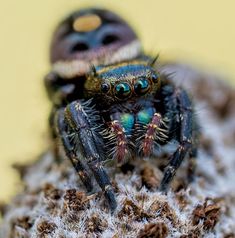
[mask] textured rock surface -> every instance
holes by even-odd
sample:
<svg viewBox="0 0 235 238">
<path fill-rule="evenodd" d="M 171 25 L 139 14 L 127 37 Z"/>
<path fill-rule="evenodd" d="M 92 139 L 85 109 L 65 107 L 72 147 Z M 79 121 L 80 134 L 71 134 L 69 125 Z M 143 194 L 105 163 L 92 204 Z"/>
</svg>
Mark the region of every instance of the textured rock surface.
<svg viewBox="0 0 235 238">
<path fill-rule="evenodd" d="M 4 213 L 0 234 L 0 237 L 8 238 L 19 237 L 53 237 L 60 238 L 95 237 L 177 237 L 222 237 L 230 238 L 235 237 L 235 126 L 234 118 L 235 114 L 235 90 L 228 86 L 214 75 L 202 73 L 183 65 L 172 65 L 162 66 L 164 72 L 174 72 L 173 77 L 176 82 L 184 86 L 194 96 L 197 110 L 196 114 L 200 121 L 202 133 L 201 143 L 197 162 L 196 181 L 188 185 L 185 175 L 187 168 L 187 160 L 178 172 L 172 186 L 172 190 L 166 195 L 159 193 L 156 188 L 159 184 L 162 174 L 162 165 L 167 162 L 165 153 L 155 160 L 145 161 L 141 160 L 131 161 L 131 165 L 116 171 L 113 181 L 116 190 L 119 207 L 113 216 L 107 211 L 107 206 L 99 189 L 93 194 L 87 195 L 69 162 L 66 160 L 61 163 L 55 163 L 50 153 L 43 155 L 35 164 L 20 168 L 24 185 L 24 191 L 13 199 L 10 205 L 1 209 Z M 109 172 L 113 174 L 114 169 L 110 167 Z"/>
</svg>

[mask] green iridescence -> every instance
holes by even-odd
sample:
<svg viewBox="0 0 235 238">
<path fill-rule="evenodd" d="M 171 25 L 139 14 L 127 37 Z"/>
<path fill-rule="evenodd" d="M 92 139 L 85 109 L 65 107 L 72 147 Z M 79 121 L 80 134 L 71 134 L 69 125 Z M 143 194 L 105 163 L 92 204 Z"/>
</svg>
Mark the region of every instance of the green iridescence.
<svg viewBox="0 0 235 238">
<path fill-rule="evenodd" d="M 147 108 L 149 109 L 145 109 L 139 112 L 138 111 L 137 117 L 137 121 L 143 124 L 148 124 L 151 120 L 154 114 L 154 112 L 153 108 Z"/>
<path fill-rule="evenodd" d="M 121 123 L 127 134 L 130 134 L 132 129 L 134 125 L 134 117 L 133 115 L 128 113 L 125 113 L 121 115 Z"/>
<path fill-rule="evenodd" d="M 145 125 L 149 123 L 151 121 L 155 111 L 154 110 L 153 108 L 149 108 L 139 111 L 136 116 L 129 113 L 125 113 L 120 116 L 120 120 L 121 124 L 124 129 L 126 134 L 131 134 L 131 132 L 133 128 L 135 123 L 135 119 L 140 123 Z"/>
</svg>

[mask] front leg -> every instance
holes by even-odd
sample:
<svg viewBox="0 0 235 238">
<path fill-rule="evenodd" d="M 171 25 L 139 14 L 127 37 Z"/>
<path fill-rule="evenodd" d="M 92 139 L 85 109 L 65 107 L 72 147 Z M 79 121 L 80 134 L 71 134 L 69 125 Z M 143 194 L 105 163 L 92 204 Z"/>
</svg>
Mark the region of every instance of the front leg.
<svg viewBox="0 0 235 238">
<path fill-rule="evenodd" d="M 92 172 L 97 182 L 103 191 L 108 202 L 110 207 L 111 211 L 114 211 L 117 205 L 116 200 L 113 189 L 108 176 L 102 164 L 103 158 L 104 149 L 104 145 L 102 141 L 100 133 L 97 133 L 97 124 L 98 116 L 96 112 L 95 114 L 95 109 L 90 106 L 90 102 L 75 101 L 70 104 L 65 108 L 64 113 L 64 120 L 70 131 L 75 136 L 74 143 L 74 150 L 79 151 L 84 159 L 84 161 Z"/>
<path fill-rule="evenodd" d="M 166 141 L 168 137 L 167 132 L 168 134 L 167 119 L 163 118 L 161 114 L 155 112 L 152 117 L 151 121 L 146 125 L 142 123 L 141 122 L 141 114 L 146 113 L 145 111 L 141 111 L 138 115 L 138 122 L 136 125 L 138 134 L 137 135 L 137 144 L 139 149 L 139 153 L 143 155 L 145 157 L 149 157 L 153 152 L 154 147 L 158 146 L 163 143 L 163 145 Z"/>
<path fill-rule="evenodd" d="M 65 110 L 61 109 L 56 112 L 54 116 L 55 132 L 57 135 L 61 140 L 66 155 L 69 159 L 71 163 L 80 177 L 82 182 L 86 188 L 87 192 L 91 192 L 93 188 L 92 182 L 89 174 L 86 167 L 84 165 L 80 159 L 77 154 L 77 152 L 74 146 L 71 142 L 71 138 L 72 138 L 67 131 L 66 124 L 64 120 L 64 111 Z"/>
<path fill-rule="evenodd" d="M 177 169 L 178 169 L 186 155 L 192 150 L 193 136 L 193 112 L 191 100 L 190 100 L 188 95 L 185 91 L 181 89 L 178 89 L 174 91 L 174 92 L 171 99 L 173 99 L 167 103 L 169 104 L 171 103 L 177 105 L 170 105 L 172 106 L 178 110 L 178 118 L 179 122 L 177 123 L 179 126 L 179 143 L 180 143 L 177 149 L 174 153 L 170 158 L 170 161 L 164 171 L 163 178 L 160 185 L 160 189 L 161 191 L 165 191 L 168 189 L 169 185 L 173 178 Z M 174 120 L 173 117 L 172 120 Z"/>
</svg>

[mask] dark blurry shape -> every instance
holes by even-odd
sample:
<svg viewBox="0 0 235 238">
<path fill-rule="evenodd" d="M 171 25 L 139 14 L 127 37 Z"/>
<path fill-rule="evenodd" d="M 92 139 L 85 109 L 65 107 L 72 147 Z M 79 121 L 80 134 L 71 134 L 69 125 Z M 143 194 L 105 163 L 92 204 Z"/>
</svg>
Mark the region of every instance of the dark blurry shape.
<svg viewBox="0 0 235 238">
<path fill-rule="evenodd" d="M 117 15 L 110 11 L 102 9 L 88 8 L 75 12 L 65 19 L 57 28 L 53 37 L 50 54 L 51 63 L 54 63 L 58 61 L 79 59 L 80 60 L 92 61 L 96 58 L 99 58 L 110 52 L 116 52 L 120 47 L 124 46 L 137 39 L 137 37 L 135 33 L 124 20 Z"/>
</svg>

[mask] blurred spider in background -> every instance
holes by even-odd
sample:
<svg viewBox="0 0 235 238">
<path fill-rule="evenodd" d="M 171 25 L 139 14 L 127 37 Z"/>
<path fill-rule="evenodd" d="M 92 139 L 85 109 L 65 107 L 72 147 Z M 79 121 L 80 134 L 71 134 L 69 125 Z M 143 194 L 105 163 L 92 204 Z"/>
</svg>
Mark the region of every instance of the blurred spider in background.
<svg viewBox="0 0 235 238">
<path fill-rule="evenodd" d="M 113 187 L 104 167 L 105 162 L 111 160 L 115 161 L 117 165 L 122 165 L 132 158 L 139 157 L 156 157 L 156 151 L 174 139 L 179 143 L 175 152 L 170 156 L 168 164 L 165 168 L 160 186 L 160 191 L 166 191 L 182 161 L 187 156 L 191 158 L 191 166 L 190 180 L 193 176 L 194 162 L 197 152 L 197 139 L 198 135 L 197 124 L 193 115 L 193 103 L 185 90 L 175 86 L 173 82 L 165 75 L 161 75 L 157 69 L 156 59 L 144 54 L 139 41 L 135 33 L 125 21 L 113 13 L 106 10 L 89 8 L 73 13 L 60 24 L 55 32 L 51 46 L 51 56 L 52 70 L 45 78 L 45 84 L 53 106 L 50 118 L 50 127 L 54 141 L 59 138 L 62 142 L 64 151 L 79 175 L 88 192 L 93 190 L 92 175 L 102 189 L 112 211 L 114 211 L 117 205 Z M 55 142 L 55 155 L 58 156 L 58 144 Z"/>
</svg>

